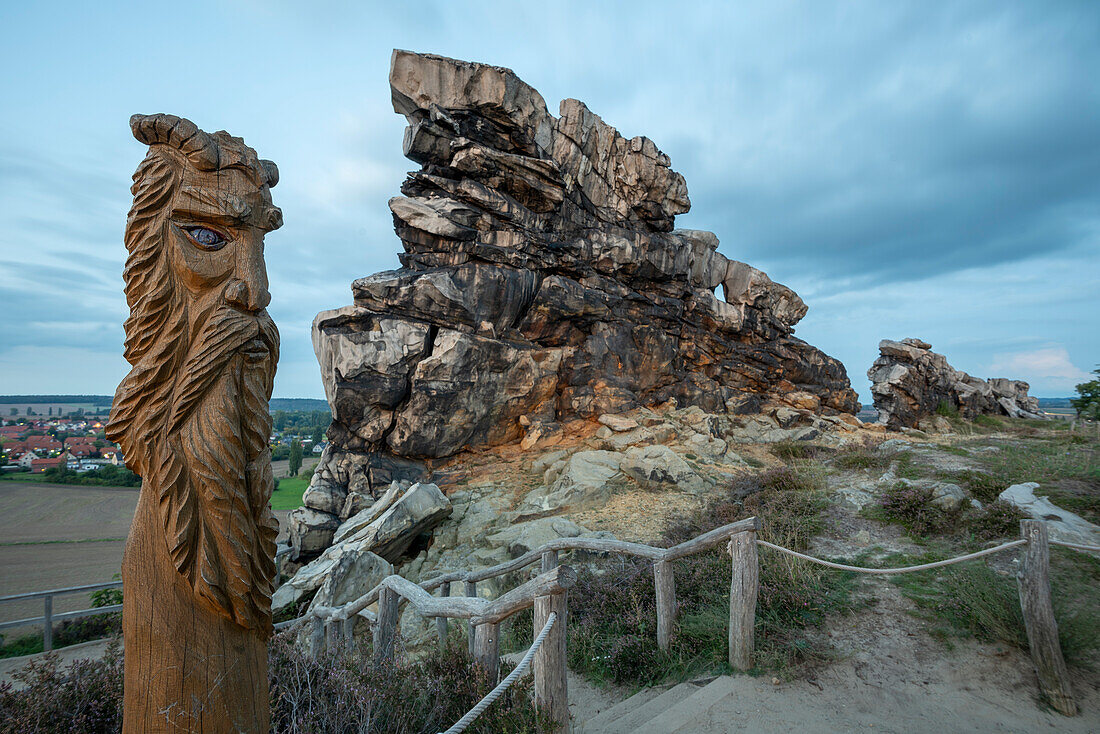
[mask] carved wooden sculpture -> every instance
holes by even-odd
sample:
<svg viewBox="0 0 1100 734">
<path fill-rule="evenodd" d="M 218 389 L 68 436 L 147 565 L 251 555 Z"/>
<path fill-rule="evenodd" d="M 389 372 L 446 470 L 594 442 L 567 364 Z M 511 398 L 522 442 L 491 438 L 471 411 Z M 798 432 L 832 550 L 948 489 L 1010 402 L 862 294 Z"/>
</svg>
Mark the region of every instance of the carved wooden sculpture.
<svg viewBox="0 0 1100 734">
<path fill-rule="evenodd" d="M 271 426 L 268 406 L 278 355 L 279 333 L 265 309 L 270 300 L 263 253 L 263 235 L 281 226 L 281 211 L 272 204 L 269 189 L 279 180 L 276 166 L 224 131 L 208 135 L 188 120 L 164 114 L 130 118 L 133 134 L 150 149 L 134 175 L 133 200 L 126 227 L 125 291 L 131 314 L 125 324 L 125 357 L 133 368 L 117 389 L 107 434 L 121 445 L 128 466 L 144 479 L 123 559 L 125 671 L 124 732 L 269 732 L 270 722 L 267 675 L 267 643 L 272 627 L 270 605 L 277 524 L 269 505 L 273 484 L 268 443 Z"/>
</svg>

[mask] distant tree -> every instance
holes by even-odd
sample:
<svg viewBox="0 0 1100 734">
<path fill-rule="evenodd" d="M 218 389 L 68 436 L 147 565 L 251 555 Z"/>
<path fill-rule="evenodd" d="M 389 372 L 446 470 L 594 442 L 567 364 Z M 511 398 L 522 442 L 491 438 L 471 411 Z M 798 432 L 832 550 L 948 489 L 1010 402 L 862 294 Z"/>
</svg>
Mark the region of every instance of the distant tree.
<svg viewBox="0 0 1100 734">
<path fill-rule="evenodd" d="M 1079 417 L 1091 420 L 1100 420 L 1100 366 L 1092 371 L 1098 378 L 1075 386 L 1079 397 L 1071 399 L 1071 403 L 1076 410 Z"/>
<path fill-rule="evenodd" d="M 28 416 L 32 416 L 36 415 L 31 406 L 27 407 L 26 415 Z"/>
<path fill-rule="evenodd" d="M 278 410 L 274 413 L 273 420 L 273 425 L 274 429 L 281 432 L 281 431 L 285 430 L 287 423 L 287 412 L 282 410 Z"/>
<path fill-rule="evenodd" d="M 323 434 L 323 427 L 317 426 L 314 430 L 312 434 L 311 440 L 313 445 L 316 445 L 321 442 Z"/>
<path fill-rule="evenodd" d="M 52 406 L 48 408 L 48 416 L 52 416 L 53 414 L 53 410 Z"/>
<path fill-rule="evenodd" d="M 288 459 L 289 463 L 289 476 L 296 477 L 301 467 L 303 454 L 301 442 L 296 438 L 291 445 Z"/>
<path fill-rule="evenodd" d="M 18 409 L 16 408 L 11 408 L 10 411 L 10 415 L 15 416 L 19 415 L 18 414 Z"/>
</svg>

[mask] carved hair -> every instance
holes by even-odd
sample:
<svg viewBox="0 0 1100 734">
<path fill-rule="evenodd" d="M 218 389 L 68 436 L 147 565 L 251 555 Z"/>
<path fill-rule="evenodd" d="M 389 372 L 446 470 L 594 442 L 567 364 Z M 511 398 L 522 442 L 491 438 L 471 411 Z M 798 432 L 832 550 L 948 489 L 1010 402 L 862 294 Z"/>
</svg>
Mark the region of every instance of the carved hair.
<svg viewBox="0 0 1100 734">
<path fill-rule="evenodd" d="M 172 270 L 167 250 L 169 217 L 184 165 L 210 172 L 228 166 L 245 169 L 260 187 L 278 180 L 274 163 L 257 160 L 253 151 L 225 133 L 206 134 L 189 121 L 171 115 L 135 116 L 130 121 L 135 137 L 151 147 L 135 173 L 124 241 L 128 252 L 124 278 L 130 315 L 125 324 L 125 356 L 132 368 L 116 392 L 106 435 L 120 444 L 128 466 L 144 478 L 143 492 L 155 492 L 168 551 L 178 572 L 185 577 L 198 596 L 219 613 L 247 628 L 270 630 L 270 601 L 274 572 L 273 557 L 277 525 L 268 504 L 273 483 L 267 444 L 271 426 L 268 406 L 278 349 L 278 333 L 266 312 L 250 316 L 224 304 L 205 317 L 198 334 L 189 334 L 188 302 Z M 268 357 L 258 359 L 241 355 L 239 347 L 256 338 L 268 346 Z"/>
</svg>

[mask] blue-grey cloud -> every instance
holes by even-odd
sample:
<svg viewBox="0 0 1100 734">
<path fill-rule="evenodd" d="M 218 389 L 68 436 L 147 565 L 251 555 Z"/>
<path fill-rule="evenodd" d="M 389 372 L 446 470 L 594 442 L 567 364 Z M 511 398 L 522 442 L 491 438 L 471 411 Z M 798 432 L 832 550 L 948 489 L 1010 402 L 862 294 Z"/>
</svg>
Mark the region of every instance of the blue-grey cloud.
<svg viewBox="0 0 1100 734">
<path fill-rule="evenodd" d="M 0 292 L 9 320 L 0 330 L 0 392 L 48 391 L 59 343 L 86 354 L 81 390 L 57 384 L 56 392 L 110 392 L 121 369 L 123 231 L 131 173 L 145 151 L 129 137 L 126 120 L 133 111 L 185 114 L 207 129 L 227 128 L 279 163 L 282 181 L 274 193 L 287 224 L 267 240 L 274 314 L 284 336 L 284 358 L 276 384 L 277 395 L 321 395 L 307 330 L 315 312 L 349 303 L 352 278 L 398 265 L 387 203 L 411 165 L 399 155 L 404 120 L 391 112 L 386 78 L 391 47 L 409 48 L 508 66 L 543 93 L 552 113 L 563 96 L 579 98 L 625 134 L 651 136 L 686 177 L 694 207 L 678 224 L 716 231 L 724 254 L 753 263 L 799 291 L 811 306 L 798 334 L 845 361 L 856 388 L 866 395 L 865 373 L 881 337 L 925 336 L 957 366 L 980 375 L 999 367 L 1030 370 L 1041 394 L 1064 394 L 1072 377 L 1100 360 L 1100 94 L 1093 70 L 1100 67 L 1100 7 L 1091 2 L 973 3 L 787 2 L 756 4 L 585 3 L 563 0 L 553 6 L 511 3 L 384 5 L 257 3 L 195 7 L 194 14 L 215 13 L 228 33 L 165 43 L 164 30 L 179 23 L 173 6 L 22 6 L 3 9 L 0 64 L 25 70 L 8 81 L 0 124 Z"/>
</svg>

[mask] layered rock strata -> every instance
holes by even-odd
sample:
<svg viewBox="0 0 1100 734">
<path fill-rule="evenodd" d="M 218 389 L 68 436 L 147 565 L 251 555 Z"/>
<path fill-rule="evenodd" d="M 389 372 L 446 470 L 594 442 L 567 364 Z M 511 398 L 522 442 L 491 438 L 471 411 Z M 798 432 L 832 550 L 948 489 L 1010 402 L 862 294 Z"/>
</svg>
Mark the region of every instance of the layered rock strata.
<svg viewBox="0 0 1100 734">
<path fill-rule="evenodd" d="M 859 411 L 843 365 L 791 334 L 808 308 L 796 294 L 753 267 L 718 254 L 718 238 L 711 232 L 674 229 L 674 218 L 690 209 L 686 181 L 648 137 L 625 138 L 577 100 L 562 101 L 557 118 L 549 113 L 540 94 L 505 68 L 395 50 L 389 75 L 394 109 L 408 120 L 402 150 L 419 165 L 389 204 L 402 246 L 401 268 L 354 281 L 354 305 L 318 314 L 313 326 L 313 341 L 334 420 L 328 434 L 330 443 L 298 519 L 334 527 L 349 516 L 348 496 L 375 494 L 395 479 L 418 480 L 416 461 L 449 456 L 467 447 L 525 440 L 525 446 L 556 439 L 563 420 L 613 414 L 670 401 L 716 413 L 751 414 L 785 407 L 831 416 Z"/>
<path fill-rule="evenodd" d="M 1039 407 L 1038 399 L 1028 395 L 1029 386 L 1026 382 L 1002 378 L 981 379 L 952 368 L 944 356 L 931 351 L 931 345 L 919 339 L 909 338 L 900 341 L 882 340 L 879 345 L 880 354 L 868 372 L 874 405 L 879 414 L 879 422 L 891 428 L 914 428 L 924 419 L 935 415 L 941 404 L 945 404 L 969 419 L 985 414 L 1027 418 L 1046 418 Z"/>
</svg>

